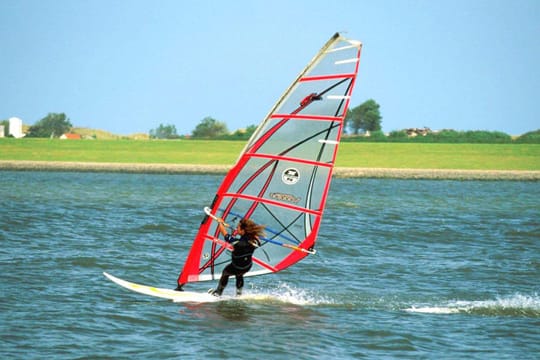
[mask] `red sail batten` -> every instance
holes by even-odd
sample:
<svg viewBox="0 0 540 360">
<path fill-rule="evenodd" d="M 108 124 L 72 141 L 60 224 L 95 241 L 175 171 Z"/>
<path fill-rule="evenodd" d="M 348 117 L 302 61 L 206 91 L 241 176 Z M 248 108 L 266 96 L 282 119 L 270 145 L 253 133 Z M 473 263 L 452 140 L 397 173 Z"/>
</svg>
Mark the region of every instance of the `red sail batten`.
<svg viewBox="0 0 540 360">
<path fill-rule="evenodd" d="M 324 116 L 317 115 L 301 114 L 282 114 L 276 113 L 278 114 L 272 114 L 269 118 L 276 119 L 283 119 L 287 120 L 291 119 L 306 120 L 310 120 L 331 121 L 329 122 L 342 121 L 344 117 Z"/>
<path fill-rule="evenodd" d="M 303 77 L 298 81 L 301 82 L 313 81 L 328 80 L 337 79 L 352 78 L 356 77 L 356 74 L 334 74 L 336 75 L 331 75 L 311 76 L 307 76 Z"/>
<path fill-rule="evenodd" d="M 282 156 L 277 155 L 265 154 L 249 154 L 250 157 L 255 158 L 269 159 L 276 160 L 285 161 L 302 164 L 317 166 L 328 167 L 332 167 L 334 163 L 327 163 L 308 160 L 298 158 Z"/>
</svg>

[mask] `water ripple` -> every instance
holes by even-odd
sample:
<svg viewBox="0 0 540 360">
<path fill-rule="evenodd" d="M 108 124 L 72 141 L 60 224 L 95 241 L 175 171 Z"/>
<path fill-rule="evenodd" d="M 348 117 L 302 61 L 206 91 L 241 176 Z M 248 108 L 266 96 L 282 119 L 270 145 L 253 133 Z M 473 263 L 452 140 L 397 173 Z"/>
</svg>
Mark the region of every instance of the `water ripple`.
<svg viewBox="0 0 540 360">
<path fill-rule="evenodd" d="M 257 299 L 243 301 L 233 300 L 207 304 L 178 304 L 129 292 L 103 278 L 104 270 L 133 281 L 172 289 L 203 215 L 201 208 L 211 202 L 221 176 L 13 172 L 0 172 L 4 186 L 0 188 L 0 292 L 0 344 L 4 358 L 42 359 L 109 358 L 230 358 L 242 355 L 267 359 L 440 358 L 496 359 L 503 358 L 535 359 L 540 351 L 539 316 L 540 240 L 540 183 L 337 179 L 333 182 L 317 245 L 317 254 L 278 274 L 246 279 L 246 294 L 255 294 Z M 189 284 L 190 290 L 206 291 L 213 283 Z M 225 291 L 231 296 L 233 285 Z"/>
</svg>

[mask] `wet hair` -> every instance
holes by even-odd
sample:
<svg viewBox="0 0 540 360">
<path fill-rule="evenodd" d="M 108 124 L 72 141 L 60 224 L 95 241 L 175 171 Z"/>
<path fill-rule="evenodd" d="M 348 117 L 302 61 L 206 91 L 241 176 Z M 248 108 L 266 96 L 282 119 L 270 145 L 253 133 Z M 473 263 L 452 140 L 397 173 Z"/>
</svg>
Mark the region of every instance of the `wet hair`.
<svg viewBox="0 0 540 360">
<path fill-rule="evenodd" d="M 245 235 L 249 238 L 252 245 L 259 246 L 260 242 L 259 238 L 265 235 L 265 231 L 264 233 L 265 226 L 256 224 L 253 220 L 244 218 L 239 221 L 240 228 L 244 231 Z"/>
</svg>

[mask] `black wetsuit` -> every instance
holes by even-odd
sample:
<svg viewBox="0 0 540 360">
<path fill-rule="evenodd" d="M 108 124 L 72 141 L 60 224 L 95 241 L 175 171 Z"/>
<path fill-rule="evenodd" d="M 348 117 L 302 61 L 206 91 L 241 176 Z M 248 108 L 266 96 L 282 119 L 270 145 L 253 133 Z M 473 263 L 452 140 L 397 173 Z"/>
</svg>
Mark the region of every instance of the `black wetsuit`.
<svg viewBox="0 0 540 360">
<path fill-rule="evenodd" d="M 235 275 L 236 279 L 236 283 L 237 293 L 239 293 L 244 285 L 243 276 L 245 273 L 249 271 L 252 265 L 252 255 L 257 247 L 250 243 L 248 238 L 244 236 L 237 238 L 227 234 L 224 239 L 233 245 L 234 247 L 231 258 L 232 262 L 225 267 L 222 273 L 216 293 L 220 295 L 228 283 L 228 279 L 231 275 Z"/>
</svg>

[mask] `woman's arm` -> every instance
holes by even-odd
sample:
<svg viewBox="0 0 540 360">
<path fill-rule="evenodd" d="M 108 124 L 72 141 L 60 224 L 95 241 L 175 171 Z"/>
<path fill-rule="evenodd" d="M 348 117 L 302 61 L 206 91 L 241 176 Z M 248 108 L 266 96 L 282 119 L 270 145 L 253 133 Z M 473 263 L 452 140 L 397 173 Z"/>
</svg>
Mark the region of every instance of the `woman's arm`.
<svg viewBox="0 0 540 360">
<path fill-rule="evenodd" d="M 218 227 L 223 236 L 226 236 L 228 234 L 225 227 L 223 223 L 224 223 L 223 219 L 219 218 L 218 221 Z"/>
</svg>

